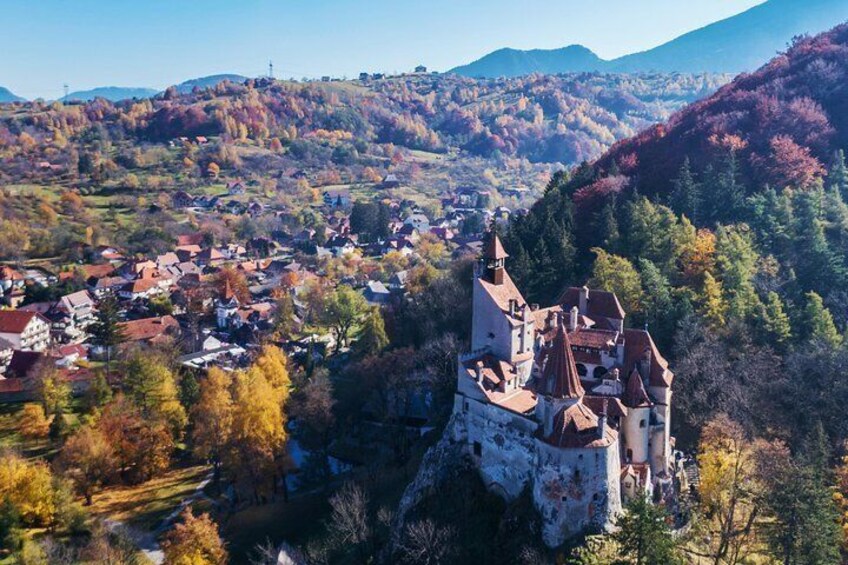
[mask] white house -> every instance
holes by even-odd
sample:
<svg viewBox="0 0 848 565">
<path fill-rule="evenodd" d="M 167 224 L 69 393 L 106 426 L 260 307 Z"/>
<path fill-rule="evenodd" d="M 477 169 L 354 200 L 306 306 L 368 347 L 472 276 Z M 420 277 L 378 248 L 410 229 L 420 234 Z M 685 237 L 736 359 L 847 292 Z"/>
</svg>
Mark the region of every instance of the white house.
<svg viewBox="0 0 848 565">
<path fill-rule="evenodd" d="M 39 352 L 44 350 L 50 345 L 50 321 L 39 313 L 16 310 L 0 310 L 0 339 L 10 343 L 15 350 L 35 351 Z"/>
</svg>

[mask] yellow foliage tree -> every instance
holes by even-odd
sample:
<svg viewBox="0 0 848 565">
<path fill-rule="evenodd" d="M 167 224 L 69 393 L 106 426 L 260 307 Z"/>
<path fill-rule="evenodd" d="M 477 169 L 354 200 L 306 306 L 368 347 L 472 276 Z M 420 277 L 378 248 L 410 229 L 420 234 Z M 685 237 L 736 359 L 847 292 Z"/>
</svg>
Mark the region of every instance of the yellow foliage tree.
<svg viewBox="0 0 848 565">
<path fill-rule="evenodd" d="M 216 525 L 207 513 L 195 517 L 190 508 L 186 508 L 180 515 L 180 523 L 176 524 L 172 530 L 167 533 L 162 545 L 166 564 L 171 565 L 225 565 L 228 561 L 228 555 L 220 536 Z"/>
<path fill-rule="evenodd" d="M 192 418 L 193 424 L 192 437 L 194 448 L 194 454 L 198 457 L 212 462 L 216 483 L 219 479 L 222 456 L 231 438 L 234 412 L 233 401 L 231 391 L 232 379 L 230 375 L 218 368 L 212 367 L 205 378 L 201 381 L 199 400 L 192 410 Z"/>
<path fill-rule="evenodd" d="M 28 439 L 37 439 L 47 437 L 49 430 L 49 422 L 41 405 L 32 403 L 25 405 L 20 416 L 18 428 L 21 435 Z"/>
<path fill-rule="evenodd" d="M 0 456 L 0 499 L 7 499 L 18 511 L 24 524 L 31 526 L 45 526 L 50 524 L 56 511 L 52 475 L 46 463 L 41 461 L 29 461 L 16 454 L 6 453 Z"/>
<path fill-rule="evenodd" d="M 758 512 L 757 503 L 760 487 L 757 477 L 756 456 L 752 441 L 746 435 L 740 425 L 724 415 L 718 415 L 704 427 L 699 447 L 698 460 L 700 471 L 700 505 L 703 516 L 704 540 L 703 553 L 717 565 L 744 563 L 755 550 L 755 522 Z"/>
</svg>

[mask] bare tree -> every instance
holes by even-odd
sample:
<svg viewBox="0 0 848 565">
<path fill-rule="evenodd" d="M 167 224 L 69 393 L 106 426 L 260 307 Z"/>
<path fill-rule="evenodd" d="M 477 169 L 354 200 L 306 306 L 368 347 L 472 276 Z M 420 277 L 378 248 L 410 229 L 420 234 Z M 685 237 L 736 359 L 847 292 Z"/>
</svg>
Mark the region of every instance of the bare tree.
<svg viewBox="0 0 848 565">
<path fill-rule="evenodd" d="M 351 482 L 343 484 L 341 489 L 332 496 L 329 501 L 332 509 L 330 519 L 330 530 L 339 547 L 347 546 L 356 546 L 362 557 L 366 556 L 368 551 L 367 544 L 371 535 L 371 531 L 368 514 L 368 497 L 361 487 Z"/>
<path fill-rule="evenodd" d="M 453 528 L 440 526 L 429 519 L 424 519 L 407 525 L 399 548 L 405 562 L 415 565 L 436 565 L 447 562 L 453 551 L 452 541 L 455 534 Z"/>
</svg>

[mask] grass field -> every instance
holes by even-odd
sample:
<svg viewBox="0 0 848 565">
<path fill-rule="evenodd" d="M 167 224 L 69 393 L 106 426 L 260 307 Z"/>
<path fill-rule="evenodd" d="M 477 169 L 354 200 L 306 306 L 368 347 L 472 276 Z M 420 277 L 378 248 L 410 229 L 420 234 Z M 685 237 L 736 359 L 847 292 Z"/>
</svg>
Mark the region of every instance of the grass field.
<svg viewBox="0 0 848 565">
<path fill-rule="evenodd" d="M 164 518 L 168 516 L 185 499 L 192 495 L 209 471 L 209 467 L 201 465 L 172 469 L 141 485 L 111 487 L 95 495 L 92 506 L 88 509 L 93 515 L 121 521 L 140 529 L 150 531 L 154 530 Z"/>
</svg>

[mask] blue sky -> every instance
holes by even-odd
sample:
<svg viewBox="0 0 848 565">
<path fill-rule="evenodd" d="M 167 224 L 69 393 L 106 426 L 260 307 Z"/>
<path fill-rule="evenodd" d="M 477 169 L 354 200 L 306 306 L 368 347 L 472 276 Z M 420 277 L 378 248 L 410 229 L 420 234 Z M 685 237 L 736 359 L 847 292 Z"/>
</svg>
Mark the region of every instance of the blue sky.
<svg viewBox="0 0 848 565">
<path fill-rule="evenodd" d="M 471 61 L 499 47 L 554 48 L 580 42 L 606 58 L 650 48 L 686 32 L 750 8 L 763 0 L 225 0 L 3 0 L 0 12 L 0 38 L 6 52 L 0 58 L 0 84 L 25 97 L 61 97 L 64 82 L 74 91 L 105 85 L 163 87 L 189 78 L 225 72 L 255 76 L 266 72 L 268 60 L 273 59 L 278 77 L 355 76 L 361 71 L 403 71 L 422 63 L 437 71 Z"/>
</svg>

